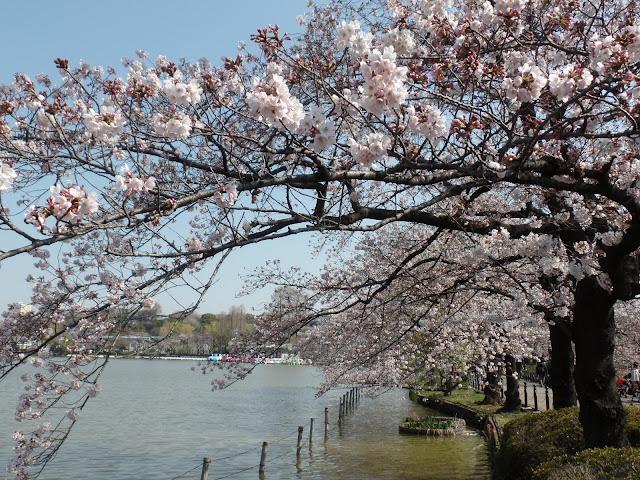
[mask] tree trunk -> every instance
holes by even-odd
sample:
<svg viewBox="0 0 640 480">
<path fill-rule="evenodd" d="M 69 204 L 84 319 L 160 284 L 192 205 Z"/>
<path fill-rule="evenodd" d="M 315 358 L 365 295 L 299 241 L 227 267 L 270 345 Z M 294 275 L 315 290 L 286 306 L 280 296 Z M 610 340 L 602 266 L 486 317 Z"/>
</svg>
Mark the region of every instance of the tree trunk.
<svg viewBox="0 0 640 480">
<path fill-rule="evenodd" d="M 551 357 L 551 372 L 549 380 L 551 388 L 553 392 L 553 408 L 558 409 L 565 408 L 577 405 L 577 396 L 574 378 L 574 356 L 571 337 L 571 325 L 569 321 L 565 319 L 555 319 L 555 325 L 549 324 L 550 336 L 552 350 Z"/>
<path fill-rule="evenodd" d="M 501 390 L 498 382 L 499 380 L 499 375 L 495 372 L 488 372 L 487 377 L 487 384 L 483 390 L 485 397 L 482 402 L 483 404 L 492 405 L 501 405 Z"/>
<path fill-rule="evenodd" d="M 616 299 L 598 284 L 596 278 L 588 277 L 579 282 L 576 286 L 573 326 L 573 337 L 576 349 L 575 381 L 580 407 L 579 419 L 583 429 L 586 448 L 610 446 L 619 447 L 629 445 L 624 433 L 626 423 L 626 413 L 623 407 L 615 385 L 615 370 L 613 361 L 615 326 L 613 307 Z"/>
<path fill-rule="evenodd" d="M 451 396 L 451 394 L 452 390 L 456 387 L 454 387 L 453 376 L 449 375 L 445 382 L 444 386 L 443 387 L 443 392 L 444 396 Z"/>
<path fill-rule="evenodd" d="M 507 388 L 505 396 L 505 404 L 503 410 L 508 411 L 519 411 L 521 407 L 521 401 L 519 391 L 519 380 L 517 375 L 514 375 L 515 371 L 515 359 L 511 354 L 507 354 L 505 359 L 506 361 L 506 382 Z"/>
</svg>

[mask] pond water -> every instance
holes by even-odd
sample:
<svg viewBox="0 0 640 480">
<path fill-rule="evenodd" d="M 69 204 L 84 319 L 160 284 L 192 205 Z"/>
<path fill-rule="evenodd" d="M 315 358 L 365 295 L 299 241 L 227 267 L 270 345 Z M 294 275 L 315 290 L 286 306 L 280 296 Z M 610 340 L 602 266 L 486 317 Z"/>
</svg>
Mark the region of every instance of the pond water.
<svg viewBox="0 0 640 480">
<path fill-rule="evenodd" d="M 463 436 L 434 438 L 398 434 L 398 426 L 406 416 L 436 414 L 410 401 L 406 390 L 394 389 L 375 398 L 362 397 L 356 408 L 337 426 L 339 397 L 347 390 L 339 390 L 317 397 L 315 388 L 321 380 L 320 370 L 310 366 L 266 365 L 258 367 L 247 379 L 221 391 L 211 392 L 211 377 L 192 370 L 194 361 L 112 359 L 101 379 L 102 391 L 83 411 L 70 437 L 39 478 L 45 480 L 80 479 L 105 480 L 148 480 L 200 479 L 203 456 L 213 459 L 208 479 L 257 479 L 262 443 L 269 442 L 264 479 L 270 480 L 306 479 L 405 480 L 478 480 L 490 478 L 488 454 L 484 440 L 473 431 Z M 12 419 L 21 381 L 11 378 L 0 385 L 0 461 L 4 467 L 12 453 L 11 432 L 22 427 Z M 298 425 L 304 426 L 304 443 L 300 456 L 296 457 Z M 329 433 L 324 432 L 324 407 L 329 407 Z M 309 440 L 309 419 L 315 417 L 313 438 Z M 13 478 L 2 469 L 0 479 Z"/>
</svg>

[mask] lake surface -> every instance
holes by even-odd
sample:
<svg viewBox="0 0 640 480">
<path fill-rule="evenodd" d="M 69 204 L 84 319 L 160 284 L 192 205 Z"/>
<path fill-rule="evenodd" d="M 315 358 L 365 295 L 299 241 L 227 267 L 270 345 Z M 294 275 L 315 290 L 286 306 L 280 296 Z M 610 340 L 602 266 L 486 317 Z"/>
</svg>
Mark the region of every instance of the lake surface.
<svg viewBox="0 0 640 480">
<path fill-rule="evenodd" d="M 102 392 L 87 405 L 68 440 L 39 478 L 43 480 L 155 480 L 200 479 L 203 456 L 213 459 L 208 479 L 257 479 L 262 443 L 269 442 L 265 474 L 265 480 L 313 479 L 396 480 L 476 480 L 489 479 L 488 453 L 484 440 L 476 434 L 454 437 L 431 438 L 398 434 L 398 425 L 410 414 L 426 415 L 435 413 L 410 401 L 406 390 L 395 389 L 375 398 L 363 398 L 339 427 L 337 423 L 339 398 L 347 390 L 338 390 L 317 398 L 315 388 L 322 379 L 319 370 L 311 366 L 261 365 L 245 380 L 221 391 L 210 391 L 211 377 L 192 370 L 195 361 L 112 359 L 101 378 Z M 12 419 L 21 381 L 11 378 L 0 384 L 0 447 L 1 479 L 12 477 L 3 469 L 12 453 L 11 432 L 22 427 Z M 304 426 L 304 444 L 298 461 L 296 452 L 298 425 Z M 328 435 L 324 433 L 324 407 L 329 407 L 330 425 Z M 309 420 L 315 418 L 313 438 L 309 441 Z"/>
</svg>

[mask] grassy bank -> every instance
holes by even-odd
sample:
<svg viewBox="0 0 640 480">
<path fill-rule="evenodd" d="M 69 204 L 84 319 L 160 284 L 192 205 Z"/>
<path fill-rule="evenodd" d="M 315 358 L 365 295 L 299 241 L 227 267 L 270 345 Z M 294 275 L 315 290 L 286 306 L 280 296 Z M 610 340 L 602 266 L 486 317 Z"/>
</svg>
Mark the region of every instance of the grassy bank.
<svg viewBox="0 0 640 480">
<path fill-rule="evenodd" d="M 500 406 L 482 405 L 483 394 L 470 389 L 458 389 L 446 397 L 440 392 L 421 392 L 421 395 L 438 398 L 463 405 L 483 415 L 494 415 L 503 430 L 500 448 L 493 457 L 494 473 L 493 480 L 640 480 L 640 408 L 630 406 L 626 407 L 628 415 L 626 434 L 631 446 L 624 449 L 584 449 L 581 426 L 578 420 L 579 408 L 575 407 L 556 411 L 503 413 Z"/>
<path fill-rule="evenodd" d="M 502 426 L 510 420 L 524 414 L 520 412 L 501 412 L 502 407 L 493 405 L 483 405 L 481 403 L 484 398 L 484 394 L 472 389 L 460 388 L 453 390 L 449 396 L 445 396 L 442 392 L 423 391 L 418 393 L 425 396 L 437 398 L 451 402 L 458 403 L 469 407 L 484 416 L 493 414 Z"/>
<path fill-rule="evenodd" d="M 609 448 L 584 450 L 582 431 L 578 418 L 579 408 L 575 407 L 554 411 L 528 414 L 508 422 L 504 426 L 501 447 L 494 459 L 494 480 L 559 480 L 564 479 L 589 480 L 640 479 L 640 408 L 627 406 L 628 417 L 626 433 L 632 448 L 622 449 Z"/>
</svg>

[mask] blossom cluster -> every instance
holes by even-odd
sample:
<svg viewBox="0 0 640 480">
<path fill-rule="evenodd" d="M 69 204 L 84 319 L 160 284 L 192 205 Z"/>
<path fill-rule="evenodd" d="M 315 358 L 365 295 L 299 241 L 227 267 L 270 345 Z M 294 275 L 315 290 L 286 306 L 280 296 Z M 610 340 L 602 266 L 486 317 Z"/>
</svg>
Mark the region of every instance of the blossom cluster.
<svg viewBox="0 0 640 480">
<path fill-rule="evenodd" d="M 115 144 L 118 140 L 127 122 L 122 113 L 113 106 L 107 105 L 102 107 L 100 113 L 91 108 L 83 117 L 83 121 L 92 134 L 96 141 L 111 145 Z"/>
<path fill-rule="evenodd" d="M 180 71 L 176 71 L 172 76 L 165 79 L 163 87 L 164 93 L 172 104 L 182 107 L 188 107 L 190 104 L 199 102 L 201 98 L 202 89 L 193 78 L 187 83 L 182 82 L 182 74 Z"/>
<path fill-rule="evenodd" d="M 155 73 L 154 71 L 143 72 L 139 69 L 134 69 L 132 68 L 128 74 L 126 82 L 126 91 L 131 97 L 137 99 L 153 97 L 157 95 L 158 91 L 162 88 L 162 84 Z"/>
<path fill-rule="evenodd" d="M 588 69 L 579 67 L 575 65 L 570 65 L 558 72 L 554 72 L 549 75 L 549 91 L 561 102 L 566 102 L 571 96 L 575 94 L 577 90 L 582 90 L 588 87 L 593 82 L 593 77 L 591 73 Z"/>
<path fill-rule="evenodd" d="M 297 132 L 313 138 L 312 143 L 308 146 L 315 152 L 319 153 L 331 146 L 335 141 L 335 125 L 333 121 L 326 118 L 320 107 L 313 105 L 299 125 Z"/>
<path fill-rule="evenodd" d="M 187 139 L 191 133 L 194 122 L 188 115 L 181 113 L 174 113 L 168 116 L 163 115 L 155 112 L 150 119 L 150 123 L 155 133 L 162 137 L 181 140 L 180 139 Z"/>
<path fill-rule="evenodd" d="M 96 192 L 88 194 L 83 187 L 73 184 L 65 188 L 58 184 L 50 187 L 51 196 L 47 199 L 45 207 L 38 207 L 33 204 L 25 214 L 25 222 L 35 225 L 41 231 L 47 230 L 46 221 L 48 217 L 53 217 L 57 220 L 55 228 L 53 230 L 54 233 L 63 233 L 67 229 L 58 222 L 63 222 L 69 225 L 78 225 L 84 220 L 97 212 L 98 208 L 97 196 Z"/>
<path fill-rule="evenodd" d="M 518 72 L 514 78 L 505 78 L 501 86 L 506 90 L 506 96 L 509 100 L 521 102 L 531 102 L 539 98 L 543 89 L 547 83 L 547 78 L 538 66 L 530 64 L 525 64 L 518 68 Z"/>
<path fill-rule="evenodd" d="M 25 436 L 24 431 L 17 431 L 12 435 L 12 439 L 17 443 L 14 449 L 16 456 L 9 464 L 8 470 L 15 474 L 17 478 L 28 478 L 27 473 L 24 467 L 37 464 L 37 453 L 50 447 L 52 442 L 50 437 L 52 429 L 50 422 L 41 422 L 36 430 L 32 432 L 30 436 Z"/>
<path fill-rule="evenodd" d="M 17 177 L 17 174 L 13 168 L 9 164 L 5 163 L 0 160 L 0 192 L 7 192 Z"/>
<path fill-rule="evenodd" d="M 524 0 L 497 0 L 494 6 L 495 10 L 499 12 L 507 12 L 510 10 L 514 10 L 519 11 L 523 9 L 526 3 Z"/>
<path fill-rule="evenodd" d="M 145 180 L 133 174 L 126 163 L 121 168 L 119 174 L 115 176 L 115 184 L 114 188 L 125 192 L 127 196 L 134 195 L 141 192 L 147 192 L 154 189 L 156 186 L 156 182 L 155 177 L 150 176 Z"/>
<path fill-rule="evenodd" d="M 382 38 L 382 45 L 387 46 L 391 46 L 398 55 L 407 55 L 414 51 L 416 47 L 416 43 L 413 34 L 410 30 L 405 28 L 395 27 L 387 32 Z"/>
<path fill-rule="evenodd" d="M 607 68 L 609 68 L 612 64 L 613 59 L 622 55 L 622 47 L 617 43 L 615 41 L 613 37 L 609 35 L 603 38 L 601 38 L 599 34 L 596 33 L 591 39 L 591 66 L 600 74 L 604 74 Z"/>
<path fill-rule="evenodd" d="M 625 45 L 628 58 L 628 63 L 631 65 L 635 64 L 640 61 L 640 24 L 636 23 L 635 24 L 624 27 L 619 35 L 619 40 Z"/>
<path fill-rule="evenodd" d="M 446 119 L 440 110 L 431 105 L 425 105 L 419 104 L 416 106 L 411 105 L 407 110 L 408 114 L 408 127 L 415 133 L 421 135 L 433 142 L 441 138 L 446 134 L 448 130 L 446 126 Z"/>
<path fill-rule="evenodd" d="M 391 144 L 391 139 L 386 135 L 379 133 L 372 133 L 365 135 L 363 143 L 358 143 L 354 138 L 349 139 L 350 152 L 355 162 L 363 167 L 372 168 L 377 163 L 383 163 L 387 157 L 387 150 Z"/>
<path fill-rule="evenodd" d="M 364 84 L 362 92 L 362 104 L 364 108 L 373 114 L 379 116 L 392 109 L 400 107 L 404 102 L 407 96 L 407 91 L 404 85 L 407 79 L 408 67 L 396 65 L 396 54 L 393 47 L 385 47 L 382 53 L 377 49 L 372 50 L 364 61 L 359 65 L 364 78 Z"/>
<path fill-rule="evenodd" d="M 608 35 L 603 37 L 598 33 L 593 34 L 590 39 L 591 63 L 592 68 L 599 74 L 603 75 L 610 72 L 616 72 L 625 65 L 632 65 L 640 61 L 640 25 L 636 23 L 625 26 L 616 36 Z"/>
<path fill-rule="evenodd" d="M 223 208 L 228 208 L 234 205 L 238 197 L 237 183 L 231 183 L 220 187 L 214 194 L 214 199 L 217 205 Z"/>
<path fill-rule="evenodd" d="M 357 57 L 363 57 L 369 52 L 372 46 L 373 35 L 371 33 L 361 30 L 359 20 L 354 20 L 350 22 L 342 21 L 338 26 L 336 38 L 336 46 L 341 49 L 349 49 L 351 53 Z"/>
<path fill-rule="evenodd" d="M 246 102 L 250 112 L 254 117 L 270 126 L 292 130 L 296 130 L 305 116 L 305 112 L 302 104 L 296 97 L 292 96 L 282 74 L 282 68 L 274 63 L 269 63 L 267 75 L 261 79 L 254 79 L 254 84 L 249 89 L 246 96 Z"/>
</svg>

